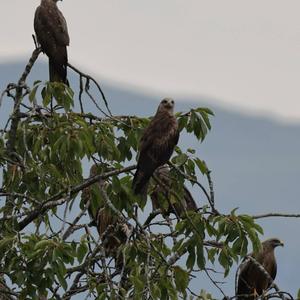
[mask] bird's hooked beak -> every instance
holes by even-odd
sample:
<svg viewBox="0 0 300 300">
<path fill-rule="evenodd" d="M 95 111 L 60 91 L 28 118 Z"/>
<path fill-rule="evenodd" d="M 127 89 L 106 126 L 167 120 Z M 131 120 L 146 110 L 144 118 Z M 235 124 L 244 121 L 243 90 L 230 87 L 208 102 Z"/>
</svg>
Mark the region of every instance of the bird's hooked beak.
<svg viewBox="0 0 300 300">
<path fill-rule="evenodd" d="M 275 247 L 282 246 L 280 247 L 284 247 L 284 245 L 283 241 L 279 240 L 278 240 L 275 245 Z"/>
<path fill-rule="evenodd" d="M 173 104 L 170 102 L 169 101 L 166 105 L 166 107 L 171 109 L 172 107 L 173 109 Z"/>
</svg>

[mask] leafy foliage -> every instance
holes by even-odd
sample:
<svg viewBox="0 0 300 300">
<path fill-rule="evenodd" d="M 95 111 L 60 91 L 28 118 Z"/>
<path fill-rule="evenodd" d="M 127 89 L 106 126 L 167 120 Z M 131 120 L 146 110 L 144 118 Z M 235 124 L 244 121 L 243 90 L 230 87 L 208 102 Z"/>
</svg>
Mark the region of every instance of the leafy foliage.
<svg viewBox="0 0 300 300">
<path fill-rule="evenodd" d="M 182 218 L 167 217 L 163 218 L 144 209 L 148 201 L 133 195 L 131 187 L 133 166 L 125 169 L 135 157 L 142 132 L 150 120 L 146 118 L 106 115 L 100 118 L 93 114 L 74 111 L 74 92 L 64 84 L 36 81 L 29 94 L 29 103 L 19 115 L 14 141 L 14 153 L 8 152 L 7 143 L 12 135 L 4 132 L 0 139 L 0 163 L 3 168 L 3 185 L 1 191 L 2 200 L 0 224 L 1 228 L 0 255 L 1 271 L 19 299 L 39 299 L 43 294 L 49 298 L 69 299 L 79 293 L 88 293 L 96 299 L 130 298 L 135 299 L 171 299 L 186 298 L 191 294 L 189 288 L 191 280 L 197 271 L 209 272 L 208 266 L 222 265 L 226 277 L 234 263 L 247 254 L 250 241 L 255 252 L 260 249 L 259 234 L 264 233 L 249 215 L 237 215 L 234 209 L 230 215 L 219 214 L 213 207 L 213 192 L 210 182 L 210 172 L 204 161 L 196 156 L 196 149 L 189 149 L 185 152 L 178 145 L 171 161 L 171 175 L 174 181 L 171 202 L 177 203 L 183 195 L 183 185 L 190 181 L 195 192 L 198 211 L 186 211 Z M 106 178 L 105 193 L 92 188 L 93 215 L 103 203 L 114 214 L 119 213 L 132 231 L 126 243 L 120 246 L 122 262 L 111 259 L 105 251 L 102 238 L 92 226 L 86 212 L 88 206 L 80 200 L 81 190 L 99 181 L 94 176 L 84 180 L 84 166 L 96 163 L 103 167 L 99 172 Z M 199 142 L 204 140 L 211 127 L 210 118 L 213 114 L 208 108 L 197 108 L 185 113 L 177 113 L 180 130 L 194 135 Z M 214 299 L 211 295 L 200 288 L 196 292 L 199 299 Z M 208 189 L 202 185 L 208 180 Z"/>
</svg>

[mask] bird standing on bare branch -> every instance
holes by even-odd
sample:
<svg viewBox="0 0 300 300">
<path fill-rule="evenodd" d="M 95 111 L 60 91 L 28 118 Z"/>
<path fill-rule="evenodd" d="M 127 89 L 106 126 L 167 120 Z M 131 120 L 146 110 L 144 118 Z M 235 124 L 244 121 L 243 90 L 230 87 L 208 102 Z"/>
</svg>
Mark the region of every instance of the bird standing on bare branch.
<svg viewBox="0 0 300 300">
<path fill-rule="evenodd" d="M 34 27 L 38 43 L 39 43 L 43 51 L 49 58 L 49 74 L 51 82 L 61 82 L 67 84 L 67 65 L 68 61 L 67 48 L 69 44 L 69 38 L 66 20 L 61 12 L 58 8 L 56 2 L 60 0 L 41 0 L 41 4 L 36 9 L 34 20 Z"/>
<path fill-rule="evenodd" d="M 136 173 L 135 173 L 133 181 L 133 189 L 135 194 L 146 195 L 148 182 L 155 170 L 160 166 L 164 164 L 169 160 L 178 141 L 179 137 L 178 123 L 174 114 L 174 100 L 170 98 L 166 98 L 161 101 L 156 113 L 149 125 L 145 130 L 140 142 L 140 148 Z"/>
<path fill-rule="evenodd" d="M 251 260 L 245 261 L 245 265 L 242 265 L 238 279 L 237 294 L 237 300 L 252 300 L 256 299 L 260 296 L 270 287 L 271 283 L 270 279 L 275 279 L 277 271 L 277 265 L 275 257 L 274 250 L 277 246 L 284 246 L 283 242 L 276 238 L 272 238 L 267 240 L 262 243 L 262 248 L 257 254 L 251 253 L 249 256 L 253 257 L 265 270 L 270 276 L 266 276 L 266 274 Z"/>
</svg>

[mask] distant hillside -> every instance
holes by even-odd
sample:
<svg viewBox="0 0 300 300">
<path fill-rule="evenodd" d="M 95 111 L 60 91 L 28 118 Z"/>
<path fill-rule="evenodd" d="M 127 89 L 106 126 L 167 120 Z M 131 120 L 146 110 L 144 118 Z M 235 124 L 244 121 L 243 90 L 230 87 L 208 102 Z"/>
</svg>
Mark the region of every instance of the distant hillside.
<svg viewBox="0 0 300 300">
<path fill-rule="evenodd" d="M 282 124 L 267 117 L 257 117 L 232 111 L 230 106 L 226 109 L 218 107 L 217 101 L 207 98 L 188 98 L 178 95 L 160 95 L 131 88 L 121 87 L 112 82 L 99 79 L 114 114 L 149 115 L 154 114 L 159 100 L 165 96 L 171 96 L 176 100 L 176 111 L 187 110 L 192 107 L 205 106 L 212 108 L 216 115 L 212 122 L 212 129 L 207 138 L 202 144 L 187 135 L 181 136 L 180 143 L 186 147 L 196 148 L 201 158 L 205 160 L 212 171 L 215 187 L 217 207 L 223 212 L 227 212 L 235 207 L 239 207 L 239 212 L 254 214 L 270 212 L 295 212 L 300 213 L 300 187 L 299 183 L 300 173 L 300 124 L 292 126 Z M 275 236 L 285 240 L 286 247 L 277 251 L 279 273 L 277 283 L 283 290 L 287 290 L 295 294 L 299 287 L 298 268 L 300 264 L 299 253 L 300 241 L 297 237 L 300 224 L 300 219 L 268 219 L 260 223 L 265 227 L 265 237 Z M 0 64 L 0 86 L 2 90 L 8 82 L 15 82 L 24 68 L 24 62 Z M 37 64 L 31 77 L 32 81 L 38 79 L 47 79 L 48 74 L 44 64 Z M 8 105 L 4 104 L 0 111 L 0 121 L 1 125 L 8 112 Z M 71 87 L 78 87 L 78 78 L 70 71 Z M 233 291 L 233 273 L 223 289 Z M 214 287 L 210 285 L 206 289 L 214 291 Z M 200 281 L 200 277 L 194 281 Z M 199 203 L 203 200 L 197 199 Z"/>
</svg>

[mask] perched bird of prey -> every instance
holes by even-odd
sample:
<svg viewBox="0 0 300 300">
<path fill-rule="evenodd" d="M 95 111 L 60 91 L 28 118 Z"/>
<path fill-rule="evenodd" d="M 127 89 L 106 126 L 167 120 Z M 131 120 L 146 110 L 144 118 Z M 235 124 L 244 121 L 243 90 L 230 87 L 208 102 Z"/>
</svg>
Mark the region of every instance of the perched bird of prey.
<svg viewBox="0 0 300 300">
<path fill-rule="evenodd" d="M 197 211 L 197 206 L 191 194 L 187 188 L 183 185 L 183 194 L 181 199 L 176 199 L 174 196 L 175 193 L 172 193 L 175 183 L 170 174 L 170 170 L 167 164 L 158 168 L 154 173 L 154 188 L 150 195 L 152 202 L 153 210 L 160 209 L 164 214 L 168 214 L 173 213 L 179 217 L 183 217 L 185 211 Z M 172 197 L 175 201 L 172 203 L 171 199 Z"/>
<path fill-rule="evenodd" d="M 67 65 L 68 61 L 67 48 L 69 44 L 69 38 L 66 20 L 61 12 L 58 8 L 56 2 L 60 0 L 41 0 L 41 4 L 37 8 L 35 12 L 34 23 L 34 27 L 38 43 L 40 44 L 42 50 L 49 58 L 49 74 L 51 82 L 62 82 L 67 84 Z"/>
<path fill-rule="evenodd" d="M 174 115 L 174 100 L 170 98 L 166 98 L 161 101 L 156 113 L 147 128 L 146 128 L 140 141 L 139 154 L 136 173 L 135 173 L 133 181 L 133 190 L 135 194 L 146 195 L 148 182 L 155 170 L 160 166 L 164 164 L 169 160 L 178 141 L 179 137 L 178 123 Z"/>
<path fill-rule="evenodd" d="M 124 244 L 130 231 L 127 225 L 121 222 L 117 216 L 106 207 L 103 199 L 101 198 L 100 189 L 107 189 L 107 183 L 103 180 L 99 180 L 99 181 L 83 190 L 81 198 L 83 203 L 85 204 L 89 202 L 88 211 L 93 225 L 95 225 L 100 236 L 103 242 L 103 245 L 107 255 L 116 258 L 120 257 L 118 252 L 120 245 Z M 103 172 L 103 168 L 94 164 L 90 170 L 90 176 L 94 176 Z"/>
<path fill-rule="evenodd" d="M 238 300 L 254 300 L 270 287 L 270 278 L 268 278 L 252 261 L 247 261 L 244 266 L 242 264 L 238 279 L 237 296 L 236 294 Z M 274 253 L 274 249 L 278 246 L 283 246 L 283 242 L 276 238 L 272 238 L 267 240 L 262 243 L 262 249 L 256 254 L 252 253 L 248 256 L 252 256 L 257 262 L 263 266 L 273 280 L 275 279 L 277 271 L 277 266 L 275 257 Z"/>
</svg>

